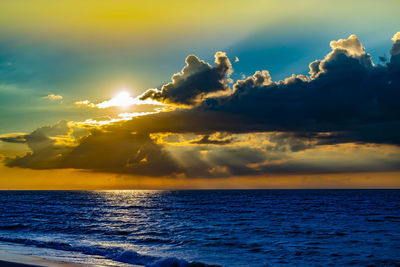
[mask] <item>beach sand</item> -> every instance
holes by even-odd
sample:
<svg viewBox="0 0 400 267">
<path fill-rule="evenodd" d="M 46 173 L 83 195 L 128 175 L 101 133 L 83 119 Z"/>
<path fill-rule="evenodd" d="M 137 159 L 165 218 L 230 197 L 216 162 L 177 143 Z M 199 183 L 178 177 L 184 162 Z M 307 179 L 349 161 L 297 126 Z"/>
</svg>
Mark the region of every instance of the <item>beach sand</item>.
<svg viewBox="0 0 400 267">
<path fill-rule="evenodd" d="M 81 267 L 84 265 L 70 263 L 58 262 L 51 261 L 38 257 L 27 255 L 21 255 L 14 252 L 8 249 L 3 245 L 0 250 L 0 267 L 32 267 L 36 266 L 47 267 L 49 266 L 54 267 Z"/>
<path fill-rule="evenodd" d="M 0 266 L 5 267 L 28 267 L 41 266 L 39 265 L 35 265 L 31 264 L 21 263 L 5 261 L 0 260 Z"/>
<path fill-rule="evenodd" d="M 83 265 L 56 262 L 48 261 L 44 259 L 41 259 L 37 258 L 39 259 L 34 259 L 33 262 L 25 262 L 25 260 L 20 261 L 22 262 L 13 261 L 9 261 L 0 259 L 0 267 L 54 267 L 78 267 L 78 266 L 82 267 Z"/>
</svg>

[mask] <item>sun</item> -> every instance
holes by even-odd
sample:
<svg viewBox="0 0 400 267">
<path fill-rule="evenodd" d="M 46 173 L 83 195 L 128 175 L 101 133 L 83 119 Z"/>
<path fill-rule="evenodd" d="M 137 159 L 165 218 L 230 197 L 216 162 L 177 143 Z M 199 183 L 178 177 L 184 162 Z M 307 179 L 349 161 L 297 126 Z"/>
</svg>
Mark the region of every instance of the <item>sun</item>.
<svg viewBox="0 0 400 267">
<path fill-rule="evenodd" d="M 130 93 L 127 91 L 121 91 L 111 99 L 103 102 L 99 104 L 97 104 L 97 107 L 102 108 L 115 107 L 119 107 L 124 108 L 132 105 L 136 103 L 137 101 L 135 98 L 131 97 Z"/>
<path fill-rule="evenodd" d="M 151 99 L 142 100 L 141 101 L 140 96 L 132 97 L 129 92 L 130 91 L 124 90 L 122 90 L 112 98 L 108 100 L 102 102 L 98 104 L 93 104 L 86 100 L 87 101 L 80 101 L 75 103 L 78 104 L 83 104 L 88 105 L 92 107 L 96 107 L 101 109 L 105 108 L 118 107 L 122 109 L 124 109 L 127 107 L 134 105 L 144 105 L 163 106 L 164 104 Z"/>
<path fill-rule="evenodd" d="M 130 94 L 126 91 L 121 91 L 123 92 L 120 92 L 113 98 L 111 100 L 114 104 L 116 106 L 125 107 L 133 104 L 133 99 Z"/>
</svg>

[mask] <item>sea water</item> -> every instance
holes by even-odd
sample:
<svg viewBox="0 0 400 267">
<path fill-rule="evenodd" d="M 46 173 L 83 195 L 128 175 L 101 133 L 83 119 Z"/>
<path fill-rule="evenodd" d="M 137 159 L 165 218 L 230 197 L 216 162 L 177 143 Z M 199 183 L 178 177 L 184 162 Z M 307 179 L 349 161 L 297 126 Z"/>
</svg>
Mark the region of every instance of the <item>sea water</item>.
<svg viewBox="0 0 400 267">
<path fill-rule="evenodd" d="M 350 266 L 400 266 L 400 190 L 209 190 L 187 191 L 151 191 L 133 190 L 129 191 L 0 191 L 0 248 L 14 246 L 18 253 L 34 255 L 52 260 L 109 266 L 143 265 L 148 266 L 200 266 L 205 265 L 236 266 Z"/>
</svg>

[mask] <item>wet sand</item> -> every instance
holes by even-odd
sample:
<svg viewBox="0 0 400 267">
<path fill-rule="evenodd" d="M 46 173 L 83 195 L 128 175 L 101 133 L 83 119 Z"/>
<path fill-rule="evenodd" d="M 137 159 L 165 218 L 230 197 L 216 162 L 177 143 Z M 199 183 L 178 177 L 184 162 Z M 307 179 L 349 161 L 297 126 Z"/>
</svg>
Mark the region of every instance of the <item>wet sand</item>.
<svg viewBox="0 0 400 267">
<path fill-rule="evenodd" d="M 83 265 L 75 264 L 63 263 L 57 262 L 53 262 L 40 259 L 36 259 L 35 261 L 39 262 L 37 263 L 29 263 L 23 262 L 9 261 L 0 259 L 0 267 L 76 267 L 81 266 Z"/>
<path fill-rule="evenodd" d="M 3 267 L 37 267 L 41 265 L 37 265 L 22 263 L 12 262 L 0 260 L 0 266 Z"/>
<path fill-rule="evenodd" d="M 0 267 L 56 267 L 77 267 L 82 265 L 70 263 L 58 262 L 51 261 L 38 257 L 33 256 L 16 254 L 14 251 L 8 250 L 0 250 Z"/>
</svg>

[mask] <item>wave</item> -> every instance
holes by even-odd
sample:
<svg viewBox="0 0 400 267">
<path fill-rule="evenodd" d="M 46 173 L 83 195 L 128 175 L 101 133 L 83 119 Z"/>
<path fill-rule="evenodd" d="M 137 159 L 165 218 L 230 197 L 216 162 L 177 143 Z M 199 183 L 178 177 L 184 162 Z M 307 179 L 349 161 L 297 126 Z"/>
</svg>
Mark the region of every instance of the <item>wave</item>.
<svg viewBox="0 0 400 267">
<path fill-rule="evenodd" d="M 219 265 L 211 265 L 199 262 L 191 262 L 173 257 L 159 257 L 140 254 L 132 250 L 127 250 L 117 247 L 89 246 L 74 246 L 68 243 L 53 241 L 43 241 L 31 239 L 19 238 L 0 237 L 0 241 L 5 242 L 14 243 L 38 247 L 45 248 L 82 253 L 86 255 L 99 256 L 115 261 L 125 263 L 150 267 L 216 267 Z"/>
<path fill-rule="evenodd" d="M 0 230 L 18 230 L 22 229 L 29 228 L 29 225 L 20 223 L 10 223 L 12 224 L 0 225 Z"/>
</svg>

